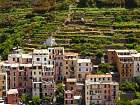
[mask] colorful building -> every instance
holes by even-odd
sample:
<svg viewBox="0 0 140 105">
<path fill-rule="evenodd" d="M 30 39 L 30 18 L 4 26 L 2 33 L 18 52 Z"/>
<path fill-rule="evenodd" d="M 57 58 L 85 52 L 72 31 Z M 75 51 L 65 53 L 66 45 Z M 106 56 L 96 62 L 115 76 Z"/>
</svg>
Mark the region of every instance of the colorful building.
<svg viewBox="0 0 140 105">
<path fill-rule="evenodd" d="M 139 59 L 140 61 L 139 56 L 140 54 L 135 50 L 108 50 L 107 53 L 108 58 L 108 62 L 112 64 L 115 64 L 119 73 L 120 79 L 121 82 L 126 81 L 131 81 L 135 78 L 133 77 L 140 76 L 139 65 L 138 67 L 139 63 Z"/>
<path fill-rule="evenodd" d="M 68 53 L 64 53 L 64 60 L 63 64 L 64 62 L 63 66 L 64 64 L 63 69 L 63 75 L 64 79 L 69 78 L 75 78 L 76 77 L 76 73 L 77 69 L 76 67 L 78 58 L 78 53 L 74 53 L 70 52 Z"/>
<path fill-rule="evenodd" d="M 79 59 L 78 58 L 77 63 L 76 69 L 77 67 L 76 75 L 77 81 L 80 82 L 84 83 L 86 76 L 87 75 L 91 73 L 92 71 L 92 64 L 90 59 Z"/>
<path fill-rule="evenodd" d="M 114 103 L 116 98 L 117 98 L 119 90 L 119 84 L 117 82 L 113 82 L 112 79 L 112 75 L 110 74 L 99 75 L 97 74 L 98 75 L 94 74 L 96 75 L 91 74 L 93 75 L 88 75 L 86 76 L 85 85 L 85 105 L 97 104 L 98 105 L 112 105 L 116 104 Z"/>
<path fill-rule="evenodd" d="M 77 93 L 77 87 L 76 89 L 77 85 L 76 84 L 77 80 L 74 78 L 70 78 L 66 79 L 65 87 L 64 98 L 64 105 L 80 105 L 81 103 L 81 95 L 80 97 Z"/>
</svg>

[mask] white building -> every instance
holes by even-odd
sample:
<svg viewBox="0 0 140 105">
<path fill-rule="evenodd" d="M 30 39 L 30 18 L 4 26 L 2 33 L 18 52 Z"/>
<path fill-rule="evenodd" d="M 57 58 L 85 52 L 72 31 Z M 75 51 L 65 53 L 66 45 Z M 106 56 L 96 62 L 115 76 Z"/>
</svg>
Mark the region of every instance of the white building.
<svg viewBox="0 0 140 105">
<path fill-rule="evenodd" d="M 80 82 L 84 82 L 86 75 L 90 74 L 92 70 L 92 66 L 91 59 L 78 59 L 77 62 L 77 69 L 76 73 L 77 81 Z"/>
<path fill-rule="evenodd" d="M 35 96 L 41 96 L 42 94 L 42 68 L 41 64 L 33 64 L 32 71 L 32 95 Z"/>
<path fill-rule="evenodd" d="M 140 76 L 140 53 L 136 53 L 138 54 L 132 54 L 133 58 L 134 70 L 133 77 L 137 77 Z"/>
<path fill-rule="evenodd" d="M 34 63 L 32 64 L 40 64 L 47 65 L 48 63 L 49 55 L 48 54 L 48 50 L 46 49 L 37 50 L 35 49 L 32 54 L 33 58 L 32 62 Z"/>
</svg>

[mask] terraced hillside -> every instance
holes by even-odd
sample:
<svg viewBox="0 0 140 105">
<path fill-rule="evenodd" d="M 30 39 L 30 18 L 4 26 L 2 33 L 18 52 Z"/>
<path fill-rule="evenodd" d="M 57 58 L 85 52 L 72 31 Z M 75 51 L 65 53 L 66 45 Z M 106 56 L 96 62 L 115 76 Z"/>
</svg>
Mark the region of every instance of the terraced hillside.
<svg viewBox="0 0 140 105">
<path fill-rule="evenodd" d="M 26 51 L 30 51 L 34 48 L 44 48 L 49 47 L 41 43 L 44 41 L 51 35 L 55 38 L 58 45 L 56 46 L 63 46 L 66 50 L 70 50 L 78 52 L 82 55 L 88 56 L 97 54 L 99 52 L 104 50 L 108 48 L 123 48 L 136 49 L 140 51 L 139 43 L 140 31 L 140 9 L 135 9 L 113 8 L 109 9 L 99 8 L 72 8 L 69 10 L 65 10 L 61 11 L 59 10 L 45 13 L 41 14 L 33 12 L 33 8 L 14 8 L 7 11 L 2 11 L 0 14 L 1 23 L 0 21 L 1 44 L 0 47 L 1 47 L 0 51 L 4 53 L 1 54 L 9 53 L 11 48 L 13 48 L 13 43 L 23 47 Z M 5 49 L 6 44 L 12 45 L 6 47 L 10 50 Z M 7 41 L 10 37 L 12 40 L 4 42 Z"/>
<path fill-rule="evenodd" d="M 140 52 L 139 44 L 140 30 L 140 14 L 139 9 L 130 10 L 121 8 L 107 9 L 87 8 L 74 8 L 67 12 L 56 12 L 56 17 L 55 21 L 47 24 L 52 26 L 57 27 L 55 33 L 52 34 L 54 38 L 55 38 L 58 45 L 59 46 L 63 46 L 68 50 L 73 50 L 79 52 L 83 55 L 93 55 L 97 53 L 101 50 L 103 50 L 107 48 L 123 48 L 136 49 Z M 39 45 L 42 46 L 42 45 L 38 43 L 42 42 L 49 34 L 46 32 L 39 32 L 41 33 L 36 33 L 32 39 L 32 45 L 28 46 L 29 47 L 35 47 Z"/>
</svg>

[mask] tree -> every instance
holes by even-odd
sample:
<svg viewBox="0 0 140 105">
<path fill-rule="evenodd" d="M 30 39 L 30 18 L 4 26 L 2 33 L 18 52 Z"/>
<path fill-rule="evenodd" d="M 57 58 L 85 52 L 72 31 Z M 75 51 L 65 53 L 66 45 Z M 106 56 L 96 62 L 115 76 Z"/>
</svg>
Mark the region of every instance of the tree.
<svg viewBox="0 0 140 105">
<path fill-rule="evenodd" d="M 139 85 L 137 83 L 131 82 L 125 82 L 121 84 L 120 85 L 120 90 L 125 91 L 135 91 L 139 89 Z"/>
<path fill-rule="evenodd" d="M 32 99 L 32 104 L 35 105 L 40 105 L 41 101 L 40 102 L 40 97 L 38 96 L 33 96 Z"/>
<path fill-rule="evenodd" d="M 29 96 L 28 96 L 24 94 L 24 95 L 21 96 L 21 99 L 24 104 L 29 104 L 30 99 Z"/>
<path fill-rule="evenodd" d="M 64 101 L 64 85 L 62 83 L 58 83 L 60 84 L 57 84 L 56 89 L 55 96 L 56 94 L 56 102 L 58 103 L 62 103 L 63 105 Z"/>
<path fill-rule="evenodd" d="M 47 103 L 52 103 L 53 101 L 53 96 L 46 96 L 45 99 Z"/>
<path fill-rule="evenodd" d="M 131 105 L 140 105 L 140 99 L 135 99 L 131 101 Z"/>
<path fill-rule="evenodd" d="M 104 52 L 100 51 L 96 53 L 96 56 L 99 58 L 103 57 L 103 53 Z"/>
</svg>

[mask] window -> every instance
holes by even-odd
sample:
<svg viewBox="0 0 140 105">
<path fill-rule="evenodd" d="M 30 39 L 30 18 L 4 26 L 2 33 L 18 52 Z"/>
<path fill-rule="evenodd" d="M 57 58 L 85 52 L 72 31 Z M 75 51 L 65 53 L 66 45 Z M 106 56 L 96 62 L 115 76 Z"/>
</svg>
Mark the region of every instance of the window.
<svg viewBox="0 0 140 105">
<path fill-rule="evenodd" d="M 13 58 L 13 61 L 15 61 L 15 58 Z"/>
<path fill-rule="evenodd" d="M 86 66 L 88 66 L 88 63 L 86 63 Z"/>
<path fill-rule="evenodd" d="M 17 62 L 19 62 L 19 58 L 17 58 Z"/>
<path fill-rule="evenodd" d="M 39 72 L 39 75 L 41 75 L 41 72 Z"/>
<path fill-rule="evenodd" d="M 24 69 L 24 66 L 20 66 L 19 69 L 22 70 Z"/>
<path fill-rule="evenodd" d="M 73 90 L 73 87 L 71 87 L 71 90 Z"/>
<path fill-rule="evenodd" d="M 73 62 L 72 60 L 72 64 L 73 66 Z"/>
<path fill-rule="evenodd" d="M 40 58 L 37 58 L 37 61 L 40 61 Z"/>
<path fill-rule="evenodd" d="M 81 66 L 81 63 L 79 63 L 79 66 Z"/>
<path fill-rule="evenodd" d="M 36 69 L 36 66 L 33 66 L 33 69 Z"/>
<path fill-rule="evenodd" d="M 66 61 L 66 64 L 68 64 L 68 61 Z"/>
<path fill-rule="evenodd" d="M 14 84 L 14 88 L 16 86 L 15 82 Z"/>
<path fill-rule="evenodd" d="M 19 72 L 19 76 L 21 76 L 21 72 Z"/>
<path fill-rule="evenodd" d="M 36 72 L 34 72 L 34 75 L 36 75 Z"/>
<path fill-rule="evenodd" d="M 104 88 L 106 88 L 106 84 L 105 83 Z"/>
<path fill-rule="evenodd" d="M 14 78 L 14 82 L 16 80 L 15 76 Z"/>
<path fill-rule="evenodd" d="M 66 68 L 67 69 L 68 69 L 67 65 Z"/>
<path fill-rule="evenodd" d="M 16 67 L 12 67 L 13 70 L 16 70 Z"/>
<path fill-rule="evenodd" d="M 78 78 L 81 78 L 81 74 L 78 74 Z"/>
<path fill-rule="evenodd" d="M 94 78 L 94 82 L 96 82 L 96 78 Z"/>
<path fill-rule="evenodd" d="M 73 100 L 71 100 L 71 104 L 73 104 Z"/>
<path fill-rule="evenodd" d="M 36 84 L 34 84 L 34 88 L 36 88 Z"/>
<path fill-rule="evenodd" d="M 16 75 L 14 71 L 14 77 Z"/>
<path fill-rule="evenodd" d="M 42 66 L 38 66 L 38 69 L 42 69 Z"/>
<path fill-rule="evenodd" d="M 107 79 L 110 80 L 110 78 Z"/>
<path fill-rule="evenodd" d="M 4 81 L 6 78 L 6 76 L 3 76 Z"/>
<path fill-rule="evenodd" d="M 79 68 L 79 71 L 81 71 L 81 68 Z"/>
<path fill-rule="evenodd" d="M 44 61 L 46 61 L 46 58 L 44 58 Z"/>
</svg>

